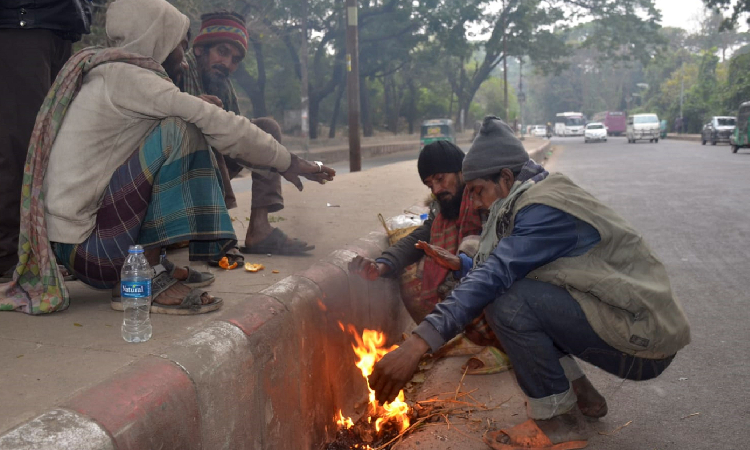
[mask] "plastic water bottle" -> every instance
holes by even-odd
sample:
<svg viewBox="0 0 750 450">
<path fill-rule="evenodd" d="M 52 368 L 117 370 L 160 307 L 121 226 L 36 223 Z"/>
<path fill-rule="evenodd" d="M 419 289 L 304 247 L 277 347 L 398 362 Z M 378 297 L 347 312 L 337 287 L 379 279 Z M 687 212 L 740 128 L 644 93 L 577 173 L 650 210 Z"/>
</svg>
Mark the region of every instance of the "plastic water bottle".
<svg viewBox="0 0 750 450">
<path fill-rule="evenodd" d="M 153 275 L 153 270 L 146 259 L 142 245 L 132 245 L 129 249 L 129 255 L 122 268 L 121 275 L 121 299 L 124 311 L 124 319 L 121 329 L 123 339 L 128 342 L 146 342 L 152 337 L 152 327 L 150 319 L 151 289 L 151 282 Z"/>
</svg>

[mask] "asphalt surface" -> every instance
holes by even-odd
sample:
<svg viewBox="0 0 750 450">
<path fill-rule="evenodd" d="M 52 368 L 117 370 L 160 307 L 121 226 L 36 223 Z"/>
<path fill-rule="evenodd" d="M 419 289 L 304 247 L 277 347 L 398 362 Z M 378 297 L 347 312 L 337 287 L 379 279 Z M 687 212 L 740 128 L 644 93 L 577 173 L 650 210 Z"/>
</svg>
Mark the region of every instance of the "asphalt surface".
<svg viewBox="0 0 750 450">
<path fill-rule="evenodd" d="M 691 323 L 692 343 L 678 354 L 671 366 L 656 380 L 641 382 L 622 381 L 589 366 L 585 369 L 594 383 L 608 400 L 610 413 L 604 420 L 611 424 L 629 424 L 609 436 L 597 438 L 592 444 L 596 449 L 750 449 L 750 344 L 750 257 L 750 176 L 750 152 L 743 150 L 733 155 L 728 145 L 704 146 L 693 142 L 661 140 L 657 143 L 628 144 L 624 138 L 610 138 L 607 143 L 584 144 L 582 138 L 554 138 L 556 160 L 552 170 L 562 172 L 617 211 L 640 232 L 668 269 L 674 293 L 680 300 Z"/>
</svg>

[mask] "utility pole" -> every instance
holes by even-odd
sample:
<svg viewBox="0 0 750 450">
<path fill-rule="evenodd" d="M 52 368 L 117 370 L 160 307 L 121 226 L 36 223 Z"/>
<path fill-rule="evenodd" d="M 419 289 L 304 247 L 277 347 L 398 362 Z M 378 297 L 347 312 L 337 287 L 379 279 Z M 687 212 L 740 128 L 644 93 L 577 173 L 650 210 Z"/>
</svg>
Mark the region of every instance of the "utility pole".
<svg viewBox="0 0 750 450">
<path fill-rule="evenodd" d="M 520 112 L 521 135 L 520 139 L 524 140 L 525 127 L 524 123 L 524 105 L 526 98 L 525 94 L 523 90 L 523 77 L 522 73 L 523 65 L 523 56 L 519 58 L 519 88 L 518 97 Z"/>
<path fill-rule="evenodd" d="M 508 94 L 507 66 L 507 48 L 506 44 L 507 40 L 507 29 L 505 21 L 505 17 L 506 11 L 505 1 L 503 1 L 503 12 L 502 10 L 503 18 L 502 22 L 503 36 L 503 69 L 504 91 L 504 101 L 505 119 L 506 123 L 510 123 L 509 117 Z"/>
<path fill-rule="evenodd" d="M 680 130 L 678 130 L 678 133 L 681 133 L 684 128 L 683 104 L 684 92 L 684 60 L 681 67 L 681 79 L 680 102 Z"/>
<path fill-rule="evenodd" d="M 346 43 L 347 85 L 348 109 L 350 172 L 356 172 L 361 170 L 361 154 L 359 130 L 360 113 L 359 90 L 358 51 L 358 27 L 357 0 L 346 0 L 347 14 Z"/>
<path fill-rule="evenodd" d="M 301 31 L 300 54 L 299 53 L 301 76 L 301 134 L 304 140 L 303 145 L 306 152 L 309 148 L 309 106 L 308 83 L 308 29 L 307 25 L 308 7 L 308 0 L 302 0 L 301 11 Z"/>
</svg>

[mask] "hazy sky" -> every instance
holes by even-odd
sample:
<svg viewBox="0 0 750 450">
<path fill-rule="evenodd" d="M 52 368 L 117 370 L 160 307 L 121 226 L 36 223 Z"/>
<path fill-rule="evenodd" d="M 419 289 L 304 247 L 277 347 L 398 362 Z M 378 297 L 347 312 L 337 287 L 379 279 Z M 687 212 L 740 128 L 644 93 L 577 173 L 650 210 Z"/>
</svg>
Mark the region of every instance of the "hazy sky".
<svg viewBox="0 0 750 450">
<path fill-rule="evenodd" d="M 656 7 L 662 11 L 662 26 L 680 27 L 693 31 L 696 27 L 696 16 L 701 12 L 704 7 L 702 0 L 655 0 Z"/>
</svg>

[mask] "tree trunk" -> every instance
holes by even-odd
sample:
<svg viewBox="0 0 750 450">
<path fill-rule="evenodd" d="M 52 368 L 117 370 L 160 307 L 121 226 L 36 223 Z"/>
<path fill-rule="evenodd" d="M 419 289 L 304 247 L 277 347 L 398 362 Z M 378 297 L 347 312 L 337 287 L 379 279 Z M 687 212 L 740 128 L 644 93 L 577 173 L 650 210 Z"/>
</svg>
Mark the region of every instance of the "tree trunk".
<svg viewBox="0 0 750 450">
<path fill-rule="evenodd" d="M 415 126 L 417 111 L 417 90 L 414 84 L 413 80 L 409 80 L 408 85 L 409 95 L 408 99 L 407 112 L 406 116 L 408 127 L 408 132 L 410 135 L 415 133 Z"/>
<path fill-rule="evenodd" d="M 250 75 L 241 63 L 233 75 L 238 84 L 247 94 L 251 101 L 253 108 L 253 117 L 263 117 L 268 115 L 265 98 L 266 73 L 264 60 L 263 47 L 261 42 L 253 41 L 252 46 L 255 54 L 258 73 L 257 79 Z"/>
<path fill-rule="evenodd" d="M 345 84 L 340 84 L 338 90 L 331 119 L 329 131 L 329 138 L 335 139 L 337 122 L 340 111 L 340 107 L 346 85 Z"/>
<path fill-rule="evenodd" d="M 312 95 L 311 93 L 309 100 L 309 139 L 318 139 L 319 117 L 319 108 L 321 99 L 319 99 L 317 95 Z"/>
<path fill-rule="evenodd" d="M 367 79 L 366 77 L 361 77 L 360 82 L 360 118 L 364 137 L 370 137 L 374 135 L 374 129 L 372 123 L 370 114 L 369 91 Z"/>
</svg>

